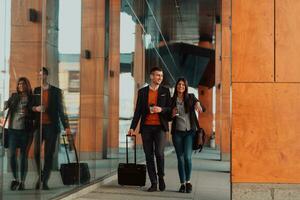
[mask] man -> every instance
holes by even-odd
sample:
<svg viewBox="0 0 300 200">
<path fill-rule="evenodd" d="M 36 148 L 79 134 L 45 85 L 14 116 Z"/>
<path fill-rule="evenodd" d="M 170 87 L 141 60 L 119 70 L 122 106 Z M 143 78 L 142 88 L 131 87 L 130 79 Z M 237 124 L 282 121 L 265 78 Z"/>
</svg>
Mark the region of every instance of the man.
<svg viewBox="0 0 300 200">
<path fill-rule="evenodd" d="M 38 181 L 36 184 L 36 189 L 40 189 L 41 184 L 42 182 L 42 190 L 49 190 L 48 184 L 48 180 L 52 169 L 53 161 L 53 157 L 55 150 L 57 139 L 60 133 L 60 121 L 61 121 L 67 135 L 70 135 L 70 131 L 68 118 L 66 114 L 63 101 L 62 92 L 59 88 L 53 86 L 48 83 L 48 70 L 43 67 L 39 74 L 42 81 L 42 86 L 34 89 L 34 94 L 38 97 L 37 101 L 40 101 L 34 105 L 32 109 L 35 112 L 39 113 L 36 118 L 36 127 L 34 145 L 34 155 L 37 167 L 38 173 L 40 173 L 41 164 L 40 159 L 40 151 L 42 143 L 44 142 L 44 166 Z"/>
<path fill-rule="evenodd" d="M 158 180 L 160 192 L 165 190 L 164 173 L 164 154 L 165 138 L 165 134 L 168 130 L 168 115 L 170 112 L 169 101 L 170 103 L 170 93 L 169 89 L 160 85 L 163 79 L 163 73 L 162 69 L 158 67 L 153 67 L 150 72 L 150 77 L 151 81 L 150 85 L 140 89 L 138 92 L 138 95 L 133 119 L 129 130 L 127 135 L 133 135 L 139 121 L 141 118 L 140 128 L 140 132 L 142 137 L 143 147 L 146 159 L 147 169 L 149 177 L 151 182 L 151 187 L 147 190 L 150 192 L 157 191 L 157 176 L 158 175 Z M 155 164 L 154 159 L 154 151 L 155 153 L 156 161 L 158 173 L 156 174 Z"/>
</svg>

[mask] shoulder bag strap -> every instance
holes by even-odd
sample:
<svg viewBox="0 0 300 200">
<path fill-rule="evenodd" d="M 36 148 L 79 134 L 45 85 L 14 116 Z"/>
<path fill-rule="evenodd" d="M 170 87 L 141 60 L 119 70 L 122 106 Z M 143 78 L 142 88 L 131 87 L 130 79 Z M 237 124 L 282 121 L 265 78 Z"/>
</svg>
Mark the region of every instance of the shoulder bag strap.
<svg viewBox="0 0 300 200">
<path fill-rule="evenodd" d="M 8 119 L 10 113 L 10 109 L 9 108 L 5 118 L 3 126 L 3 130 L 5 126 Z M 5 111 L 5 110 L 4 109 L 4 111 Z"/>
</svg>

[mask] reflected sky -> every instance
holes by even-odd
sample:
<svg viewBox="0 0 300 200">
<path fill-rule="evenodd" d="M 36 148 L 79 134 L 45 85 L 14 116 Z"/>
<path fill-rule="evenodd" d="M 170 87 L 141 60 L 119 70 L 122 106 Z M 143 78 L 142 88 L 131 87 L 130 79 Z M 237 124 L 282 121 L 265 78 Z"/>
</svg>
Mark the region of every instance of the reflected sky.
<svg viewBox="0 0 300 200">
<path fill-rule="evenodd" d="M 73 42 L 76 41 L 81 41 L 81 0 L 60 0 L 59 3 L 59 45 L 58 43 L 59 49 L 59 53 L 68 54 L 79 54 L 81 50 L 81 43 L 79 42 Z"/>
<path fill-rule="evenodd" d="M 6 68 L 4 68 L 7 63 L 5 63 L 5 57 L 7 58 L 9 54 L 10 48 L 9 42 L 10 40 L 10 31 L 11 27 L 10 22 L 10 0 L 3 1 L 1 0 L 0 3 L 0 46 L 1 44 L 0 53 L 0 69 L 1 71 L 5 69 Z"/>
<path fill-rule="evenodd" d="M 120 53 L 129 53 L 134 52 L 135 40 L 135 24 L 131 16 L 124 12 L 121 12 L 120 19 Z"/>
</svg>

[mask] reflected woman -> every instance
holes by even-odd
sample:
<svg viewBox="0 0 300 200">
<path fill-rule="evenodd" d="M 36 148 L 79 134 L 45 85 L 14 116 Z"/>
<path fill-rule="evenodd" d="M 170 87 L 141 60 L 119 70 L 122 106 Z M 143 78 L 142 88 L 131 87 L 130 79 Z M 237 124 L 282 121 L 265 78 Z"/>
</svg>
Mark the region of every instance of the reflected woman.
<svg viewBox="0 0 300 200">
<path fill-rule="evenodd" d="M 192 193 L 192 185 L 190 181 L 191 180 L 192 162 L 191 156 L 192 154 L 192 148 L 193 140 L 197 127 L 196 123 L 198 122 L 195 111 L 202 112 L 202 109 L 198 100 L 193 94 L 188 94 L 188 85 L 187 80 L 183 78 L 179 78 L 175 86 L 175 91 L 173 97 L 171 98 L 172 118 L 172 130 L 171 128 L 172 139 L 175 149 L 177 157 L 178 163 L 178 171 L 181 185 L 179 191 L 183 193 Z"/>
<path fill-rule="evenodd" d="M 28 162 L 28 153 L 32 138 L 33 123 L 31 107 L 32 103 L 32 91 L 30 83 L 28 79 L 24 77 L 18 78 L 17 84 L 16 93 L 12 93 L 5 106 L 5 109 L 8 109 L 9 123 L 8 127 L 9 141 L 10 162 L 10 166 L 12 171 L 13 177 L 10 187 L 11 190 L 25 190 L 25 184 L 24 184 L 27 172 Z M 16 151 L 18 147 L 20 150 L 20 180 L 19 177 L 17 157 Z"/>
</svg>

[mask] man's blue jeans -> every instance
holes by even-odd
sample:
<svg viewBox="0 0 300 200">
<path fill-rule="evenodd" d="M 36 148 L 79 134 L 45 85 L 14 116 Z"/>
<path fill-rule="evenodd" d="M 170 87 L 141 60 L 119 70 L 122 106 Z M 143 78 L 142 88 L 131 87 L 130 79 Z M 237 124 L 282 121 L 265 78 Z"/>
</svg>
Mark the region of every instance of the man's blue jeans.
<svg viewBox="0 0 300 200">
<path fill-rule="evenodd" d="M 192 149 L 193 139 L 195 134 L 193 130 L 189 131 L 175 131 L 173 135 L 172 134 L 172 138 L 176 153 L 178 162 L 178 169 L 180 181 L 181 183 L 185 183 L 186 181 L 190 181 L 192 168 L 192 161 L 191 157 L 192 153 Z"/>
</svg>

